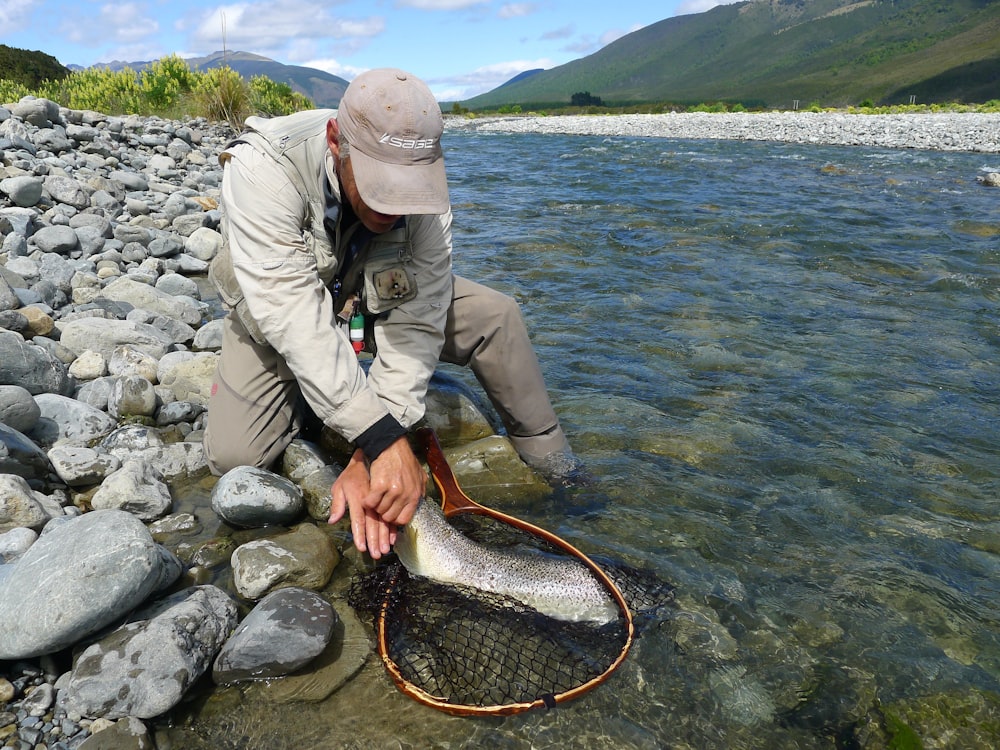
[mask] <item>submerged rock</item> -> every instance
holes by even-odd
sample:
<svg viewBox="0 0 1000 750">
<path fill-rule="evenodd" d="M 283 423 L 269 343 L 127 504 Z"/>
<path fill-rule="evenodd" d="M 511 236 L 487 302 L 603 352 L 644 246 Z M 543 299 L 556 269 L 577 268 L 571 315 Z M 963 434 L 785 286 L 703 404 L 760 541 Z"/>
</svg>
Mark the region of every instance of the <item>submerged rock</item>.
<svg viewBox="0 0 1000 750">
<path fill-rule="evenodd" d="M 255 540 L 240 546 L 234 551 L 231 561 L 234 585 L 241 596 L 251 600 L 260 598 L 270 591 L 285 586 L 297 586 L 319 591 L 327 584 L 340 558 L 328 535 L 312 523 L 302 523 L 290 532 L 266 539 Z"/>
<path fill-rule="evenodd" d="M 279 677 L 293 672 L 311 661 L 326 648 L 338 619 L 328 601 L 317 593 L 306 589 L 289 587 L 275 591 L 264 597 L 244 619 L 223 647 L 213 664 L 213 679 L 218 684 L 228 684 L 249 680 Z"/>
</svg>

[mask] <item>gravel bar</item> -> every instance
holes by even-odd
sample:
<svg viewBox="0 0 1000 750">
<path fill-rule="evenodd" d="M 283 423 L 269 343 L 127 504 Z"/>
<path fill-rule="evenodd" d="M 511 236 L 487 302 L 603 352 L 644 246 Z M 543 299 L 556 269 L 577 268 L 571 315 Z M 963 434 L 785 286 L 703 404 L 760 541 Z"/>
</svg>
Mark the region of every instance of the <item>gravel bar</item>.
<svg viewBox="0 0 1000 750">
<path fill-rule="evenodd" d="M 793 112 L 752 113 L 698 113 L 603 115 L 507 116 L 465 117 L 448 115 L 445 119 L 447 130 L 485 132 L 562 134 L 687 139 L 721 139 L 954 151 L 1000 153 L 1000 113 L 868 114 Z"/>
</svg>

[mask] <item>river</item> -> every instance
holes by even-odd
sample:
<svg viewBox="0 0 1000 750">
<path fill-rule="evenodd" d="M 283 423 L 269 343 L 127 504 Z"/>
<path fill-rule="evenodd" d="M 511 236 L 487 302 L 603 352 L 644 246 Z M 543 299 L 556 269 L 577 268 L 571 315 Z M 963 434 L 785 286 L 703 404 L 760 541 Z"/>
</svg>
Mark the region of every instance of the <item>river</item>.
<svg viewBox="0 0 1000 750">
<path fill-rule="evenodd" d="M 994 747 L 1000 741 L 1000 191 L 976 184 L 976 175 L 1000 169 L 1000 155 L 726 141 L 518 134 L 450 133 L 445 142 L 455 216 L 455 270 L 513 295 L 521 302 L 558 413 L 597 482 L 532 505 L 532 518 L 582 547 L 653 569 L 676 588 L 676 603 L 662 620 L 645 627 L 628 659 L 608 683 L 559 708 L 500 719 L 455 718 L 417 704 L 394 689 L 376 658 L 347 686 L 322 703 L 280 707 L 233 707 L 224 726 L 192 727 L 175 736 L 179 746 L 247 747 L 749 748 L 879 747 L 872 727 L 930 727 L 938 713 L 961 727 L 955 747 Z"/>
</svg>

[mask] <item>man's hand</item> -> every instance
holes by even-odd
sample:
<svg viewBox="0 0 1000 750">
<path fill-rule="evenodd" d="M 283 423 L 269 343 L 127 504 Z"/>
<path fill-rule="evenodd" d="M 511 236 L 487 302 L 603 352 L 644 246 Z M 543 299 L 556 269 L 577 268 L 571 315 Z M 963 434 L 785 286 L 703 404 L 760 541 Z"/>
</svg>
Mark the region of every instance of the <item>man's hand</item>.
<svg viewBox="0 0 1000 750">
<path fill-rule="evenodd" d="M 346 508 L 350 511 L 352 531 L 356 547 L 361 551 L 367 551 L 375 559 L 389 553 L 396 539 L 396 527 L 410 521 L 425 490 L 426 475 L 412 451 L 406 438 L 402 437 L 391 445 L 367 467 L 362 451 L 356 451 L 348 465 L 335 482 L 331 490 L 331 511 L 329 523 L 335 523 L 342 518 Z"/>
</svg>

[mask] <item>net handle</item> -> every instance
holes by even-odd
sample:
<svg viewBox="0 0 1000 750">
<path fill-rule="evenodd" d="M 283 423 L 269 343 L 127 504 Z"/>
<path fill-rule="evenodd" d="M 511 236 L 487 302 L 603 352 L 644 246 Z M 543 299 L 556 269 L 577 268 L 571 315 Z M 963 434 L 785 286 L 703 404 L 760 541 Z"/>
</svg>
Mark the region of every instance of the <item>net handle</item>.
<svg viewBox="0 0 1000 750">
<path fill-rule="evenodd" d="M 605 682 L 624 660 L 630 650 L 635 631 L 632 613 L 620 590 L 601 568 L 585 554 L 569 543 L 554 534 L 532 524 L 486 507 L 469 498 L 461 489 L 445 457 L 435 432 L 430 427 L 422 427 L 416 431 L 433 479 L 442 496 L 442 504 L 446 517 L 463 513 L 474 513 L 490 517 L 542 538 L 576 558 L 588 567 L 608 591 L 618 606 L 625 621 L 627 633 L 624 644 L 618 656 L 605 671 L 585 683 L 565 692 L 527 702 L 489 706 L 473 706 L 449 703 L 419 688 L 406 680 L 388 654 L 385 631 L 384 608 L 378 619 L 379 652 L 387 669 L 400 690 L 419 702 L 454 715 L 511 715 L 542 706 L 549 707 L 576 697 Z"/>
</svg>

